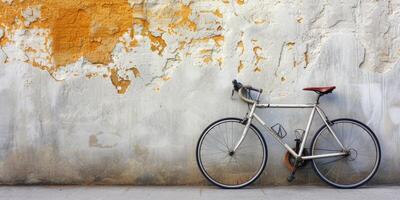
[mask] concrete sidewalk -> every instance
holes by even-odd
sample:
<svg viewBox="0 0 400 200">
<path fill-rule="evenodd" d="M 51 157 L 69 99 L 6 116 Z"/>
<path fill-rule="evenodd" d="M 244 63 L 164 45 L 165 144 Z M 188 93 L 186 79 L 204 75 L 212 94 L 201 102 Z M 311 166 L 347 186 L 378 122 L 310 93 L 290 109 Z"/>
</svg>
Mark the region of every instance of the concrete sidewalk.
<svg viewBox="0 0 400 200">
<path fill-rule="evenodd" d="M 125 186 L 4 186 L 0 188 L 0 199 L 37 200 L 76 200 L 80 199 L 85 200 L 114 200 L 131 199 L 145 200 L 149 199 L 176 200 L 189 200 L 204 199 L 211 200 L 215 199 L 244 200 L 242 199 L 251 200 L 255 199 L 260 200 L 272 199 L 315 200 L 353 200 L 358 199 L 369 200 L 382 199 L 395 200 L 400 199 L 400 186 L 391 186 L 365 187 L 358 189 L 344 190 L 334 189 L 330 187 L 312 186 L 269 187 L 241 189 L 239 190 L 225 190 L 212 187 L 147 187 Z"/>
</svg>

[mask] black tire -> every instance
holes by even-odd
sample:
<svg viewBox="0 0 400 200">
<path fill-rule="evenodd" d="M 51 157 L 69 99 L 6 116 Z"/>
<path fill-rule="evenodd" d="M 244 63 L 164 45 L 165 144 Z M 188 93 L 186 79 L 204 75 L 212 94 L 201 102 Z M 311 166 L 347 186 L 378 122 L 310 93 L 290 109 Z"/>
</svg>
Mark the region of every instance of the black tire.
<svg viewBox="0 0 400 200">
<path fill-rule="evenodd" d="M 346 189 L 359 187 L 368 182 L 376 173 L 380 165 L 381 155 L 380 145 L 376 136 L 370 128 L 357 120 L 343 118 L 331 121 L 330 127 L 335 131 L 337 137 L 342 143 L 345 148 L 349 150 L 350 154 L 346 156 L 317 159 L 312 159 L 312 165 L 315 172 L 323 181 L 335 187 Z M 326 152 L 339 151 L 339 145 L 331 134 L 329 136 L 322 136 L 323 134 L 328 132 L 327 126 L 323 125 L 316 133 L 311 143 L 311 155 L 318 155 L 317 151 Z M 327 140 L 327 144 L 331 144 L 327 138 L 335 142 L 329 147 L 325 147 L 326 145 L 321 145 L 321 148 L 318 148 L 317 143 L 322 143 Z M 322 171 L 325 168 L 329 169 L 326 173 Z M 334 168 L 336 175 L 334 179 L 334 173 L 331 173 Z M 348 168 L 342 169 L 344 164 Z M 353 169 L 354 165 L 359 165 Z M 362 137 L 357 138 L 357 136 L 361 136 L 362 132 Z M 324 141 L 322 137 L 326 137 Z M 352 136 L 354 140 L 350 140 Z M 364 152 L 368 150 L 368 154 Z M 357 131 L 359 132 L 353 132 L 353 130 Z M 368 168 L 367 166 L 363 164 L 368 164 Z M 344 126 L 348 126 L 346 129 Z M 342 131 L 345 129 L 346 132 Z"/>
<path fill-rule="evenodd" d="M 245 187 L 254 182 L 262 173 L 266 165 L 268 156 L 266 143 L 260 131 L 252 124 L 251 125 L 245 139 L 242 144 L 235 153 L 235 155 L 229 155 L 229 147 L 236 142 L 227 142 L 226 149 L 217 147 L 215 149 L 222 152 L 220 154 L 225 157 L 220 159 L 216 158 L 215 162 L 223 161 L 227 158 L 230 159 L 228 162 L 229 165 L 233 158 L 238 161 L 232 162 L 231 166 L 235 165 L 233 163 L 237 164 L 237 169 L 243 169 L 257 165 L 255 162 L 245 162 L 248 166 L 241 166 L 238 160 L 244 161 L 238 157 L 234 158 L 234 156 L 240 156 L 242 151 L 246 153 L 242 155 L 245 159 L 251 159 L 252 154 L 246 154 L 247 149 L 252 148 L 257 145 L 256 141 L 254 145 L 245 145 L 246 143 L 251 142 L 253 143 L 252 139 L 259 142 L 259 146 L 257 150 L 262 150 L 262 160 L 260 162 L 256 172 L 247 180 L 240 183 L 238 182 L 239 178 L 235 181 L 236 176 L 234 174 L 242 175 L 247 173 L 234 173 L 228 172 L 231 167 L 224 166 L 221 171 L 221 166 L 214 167 L 216 168 L 220 167 L 216 174 L 210 173 L 210 171 L 204 164 L 203 155 L 206 148 L 207 143 L 203 143 L 206 137 L 211 139 L 212 134 L 223 134 L 221 131 L 217 132 L 216 130 L 223 125 L 226 127 L 228 123 L 232 123 L 232 130 L 234 126 L 236 127 L 245 127 L 245 124 L 242 123 L 242 119 L 236 118 L 224 118 L 214 122 L 205 129 L 198 140 L 196 151 L 196 158 L 199 169 L 207 180 L 217 186 L 226 189 L 236 189 Z M 233 135 L 233 130 L 231 141 L 235 141 L 237 139 Z M 217 180 L 226 178 L 227 176 L 231 180 Z M 244 131 L 243 129 L 239 130 L 236 128 L 236 132 Z M 216 143 L 223 144 L 220 142 L 214 142 Z M 215 141 L 218 141 L 216 137 Z M 227 157 L 227 155 L 231 156 Z"/>
</svg>

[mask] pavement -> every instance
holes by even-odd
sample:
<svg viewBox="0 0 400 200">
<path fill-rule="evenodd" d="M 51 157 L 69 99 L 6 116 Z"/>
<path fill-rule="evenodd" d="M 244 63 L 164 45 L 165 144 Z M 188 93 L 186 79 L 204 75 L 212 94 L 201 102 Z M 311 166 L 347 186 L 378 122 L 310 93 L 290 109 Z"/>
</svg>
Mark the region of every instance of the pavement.
<svg viewBox="0 0 400 200">
<path fill-rule="evenodd" d="M 260 200 L 277 199 L 281 200 L 285 199 L 292 200 L 354 200 L 358 199 L 367 200 L 385 199 L 392 200 L 400 200 L 400 186 L 386 186 L 364 187 L 357 189 L 335 189 L 328 186 L 295 186 L 275 187 L 249 188 L 237 190 L 225 190 L 209 186 L 197 187 L 179 186 L 170 187 L 114 186 L 0 186 L 0 199 L 33 200 L 105 200 L 120 200 L 124 199 L 137 200 L 157 199 L 168 200 L 195 200 L 199 199 L 216 200 L 240 200 Z"/>
</svg>

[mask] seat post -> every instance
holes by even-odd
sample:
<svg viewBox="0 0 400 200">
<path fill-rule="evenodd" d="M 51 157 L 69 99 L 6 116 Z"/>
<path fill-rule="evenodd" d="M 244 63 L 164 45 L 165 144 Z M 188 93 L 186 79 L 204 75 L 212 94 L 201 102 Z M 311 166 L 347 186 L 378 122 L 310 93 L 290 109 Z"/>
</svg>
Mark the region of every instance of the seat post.
<svg viewBox="0 0 400 200">
<path fill-rule="evenodd" d="M 317 92 L 318 96 L 316 102 L 317 106 L 319 103 L 320 97 L 323 96 L 323 93 Z"/>
</svg>

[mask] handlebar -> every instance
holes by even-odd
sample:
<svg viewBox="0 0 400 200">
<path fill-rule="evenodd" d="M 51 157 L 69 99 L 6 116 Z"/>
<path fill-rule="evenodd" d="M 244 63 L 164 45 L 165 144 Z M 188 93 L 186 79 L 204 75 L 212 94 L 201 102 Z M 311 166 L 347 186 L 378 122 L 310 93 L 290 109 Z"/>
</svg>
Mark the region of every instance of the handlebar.
<svg viewBox="0 0 400 200">
<path fill-rule="evenodd" d="M 258 103 L 260 98 L 261 94 L 263 91 L 262 89 L 258 89 L 254 88 L 251 86 L 246 86 L 236 80 L 235 80 L 232 81 L 233 87 L 232 95 L 234 91 L 238 92 L 239 97 L 244 101 L 247 103 L 251 104 Z M 246 96 L 249 95 L 251 91 L 254 91 L 258 93 L 256 100 L 251 99 L 246 97 L 243 95 L 243 92 L 246 92 Z"/>
</svg>

